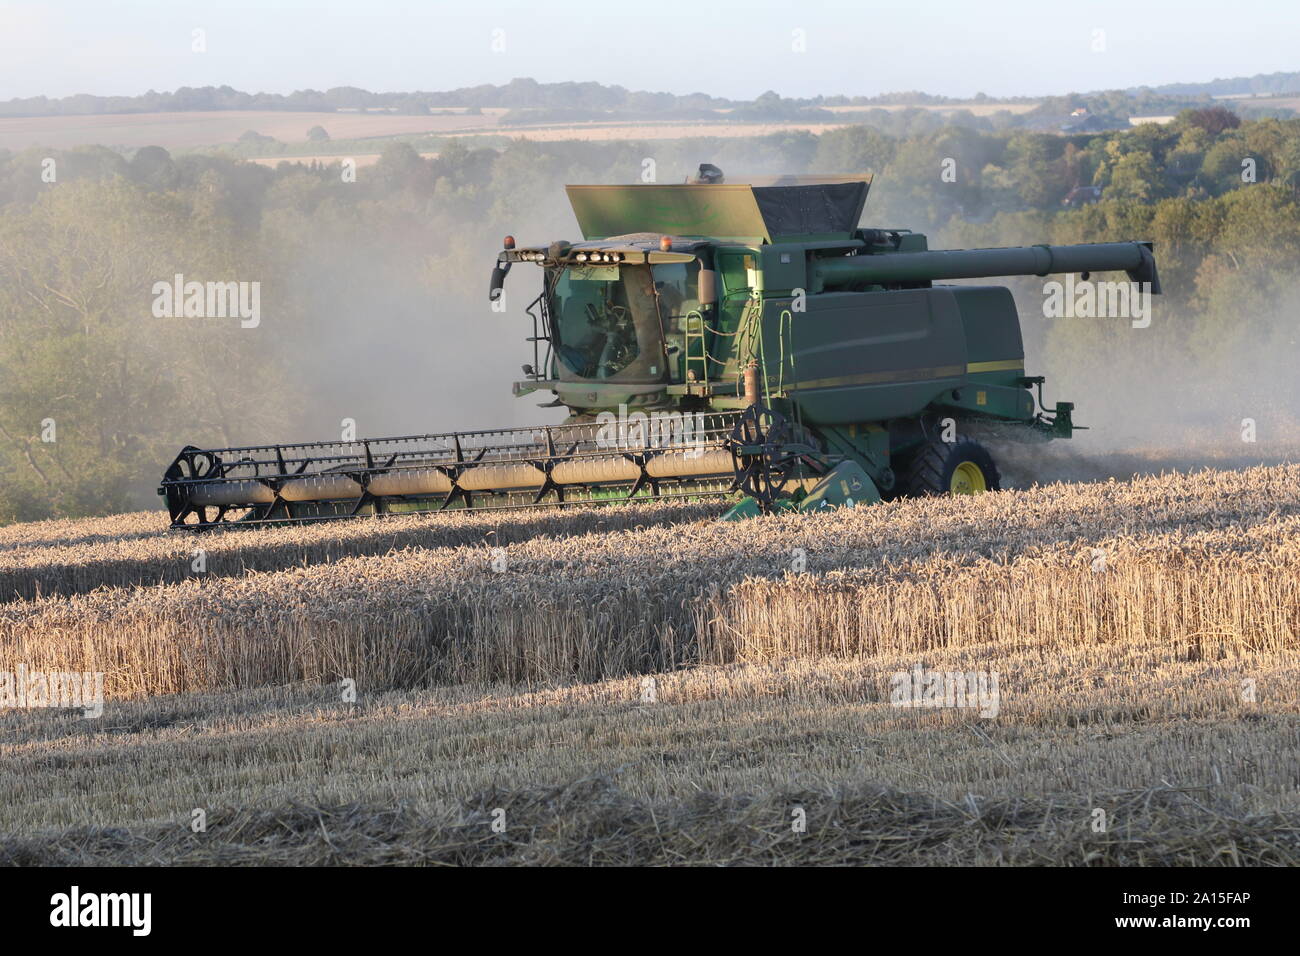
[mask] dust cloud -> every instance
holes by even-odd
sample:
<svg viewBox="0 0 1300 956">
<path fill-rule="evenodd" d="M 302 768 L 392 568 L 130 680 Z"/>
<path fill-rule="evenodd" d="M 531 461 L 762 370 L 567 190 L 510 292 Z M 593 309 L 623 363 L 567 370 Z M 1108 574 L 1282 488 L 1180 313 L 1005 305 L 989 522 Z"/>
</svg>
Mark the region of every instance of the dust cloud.
<svg viewBox="0 0 1300 956">
<path fill-rule="evenodd" d="M 536 407 L 554 398 L 548 391 L 514 398 L 510 385 L 534 359 L 526 307 L 541 289 L 541 269 L 520 262 L 507 278 L 507 312 L 493 312 L 486 297 L 488 275 L 507 232 L 525 246 L 581 238 L 564 194 L 565 175 L 554 173 L 528 185 L 528 200 L 484 220 L 446 221 L 434 239 L 418 227 L 312 240 L 285 281 L 296 285 L 310 304 L 308 339 L 292 343 L 292 366 L 300 386 L 301 406 L 290 411 L 294 434 L 240 436 L 248 441 L 333 439 L 345 418 L 355 420 L 357 436 L 373 437 L 557 423 L 567 410 Z M 1300 460 L 1300 384 L 1296 376 L 1298 295 L 1278 304 L 1274 315 L 1250 317 L 1251 334 L 1210 352 L 1192 350 L 1179 328 L 1179 296 L 1158 297 L 1150 329 L 1134 329 L 1123 319 L 1046 320 L 1033 282 L 993 279 L 1015 287 L 1025 336 L 1027 374 L 1047 374 L 1045 399 L 1073 401 L 1079 430 L 1072 440 L 1046 443 L 991 442 L 1008 488 L 1057 481 L 1091 481 L 1205 467 L 1228 468 Z M 716 162 L 731 182 L 791 172 L 783 157 L 746 155 L 723 148 L 683 147 L 658 163 L 657 181 L 677 183 L 694 173 L 699 161 Z M 637 183 L 641 166 L 630 161 L 576 181 Z M 1063 335 L 1051 322 L 1105 323 L 1083 336 Z M 864 213 L 864 224 L 875 224 L 871 197 Z M 932 247 L 945 247 L 937 229 Z"/>
</svg>

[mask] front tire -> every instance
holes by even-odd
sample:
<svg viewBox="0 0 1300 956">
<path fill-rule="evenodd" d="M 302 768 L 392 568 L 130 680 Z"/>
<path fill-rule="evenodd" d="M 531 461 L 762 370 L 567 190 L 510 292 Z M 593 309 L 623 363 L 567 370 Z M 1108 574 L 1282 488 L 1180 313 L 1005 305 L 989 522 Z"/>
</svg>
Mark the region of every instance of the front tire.
<svg viewBox="0 0 1300 956">
<path fill-rule="evenodd" d="M 965 439 L 954 443 L 933 440 L 922 446 L 911 456 L 900 482 L 903 494 L 910 496 L 923 496 L 948 494 L 973 495 L 1000 489 L 1000 474 L 992 457 L 982 444 Z"/>
</svg>

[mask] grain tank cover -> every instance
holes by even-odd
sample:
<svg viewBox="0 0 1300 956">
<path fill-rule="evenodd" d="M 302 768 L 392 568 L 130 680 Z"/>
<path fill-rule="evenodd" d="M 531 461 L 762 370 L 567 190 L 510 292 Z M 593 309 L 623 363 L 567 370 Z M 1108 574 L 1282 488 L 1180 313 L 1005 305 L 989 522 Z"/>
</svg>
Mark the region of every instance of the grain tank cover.
<svg viewBox="0 0 1300 956">
<path fill-rule="evenodd" d="M 635 233 L 648 232 L 674 236 L 695 236 L 764 243 L 850 238 L 858 224 L 871 182 L 870 175 L 851 177 L 784 177 L 741 184 L 666 184 L 571 186 L 565 187 L 583 236 L 589 241 Z"/>
</svg>

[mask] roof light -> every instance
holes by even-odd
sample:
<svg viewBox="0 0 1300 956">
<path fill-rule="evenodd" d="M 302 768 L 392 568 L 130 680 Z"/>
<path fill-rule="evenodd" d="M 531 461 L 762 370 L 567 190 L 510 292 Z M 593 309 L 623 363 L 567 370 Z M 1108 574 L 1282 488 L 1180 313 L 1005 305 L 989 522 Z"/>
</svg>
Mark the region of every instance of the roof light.
<svg viewBox="0 0 1300 956">
<path fill-rule="evenodd" d="M 660 242 L 660 250 L 666 252 L 671 251 L 672 247 L 672 239 L 668 236 L 662 236 Z"/>
<path fill-rule="evenodd" d="M 503 245 L 504 249 L 509 250 L 515 249 L 516 243 L 515 238 L 511 235 L 504 236 Z"/>
</svg>

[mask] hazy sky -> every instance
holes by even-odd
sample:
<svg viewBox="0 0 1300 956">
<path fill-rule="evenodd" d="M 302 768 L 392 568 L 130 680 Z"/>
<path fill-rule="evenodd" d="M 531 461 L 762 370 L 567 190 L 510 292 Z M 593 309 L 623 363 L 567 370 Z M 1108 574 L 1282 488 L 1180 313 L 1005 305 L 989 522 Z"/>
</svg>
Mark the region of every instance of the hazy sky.
<svg viewBox="0 0 1300 956">
<path fill-rule="evenodd" d="M 912 89 L 955 96 L 1059 93 L 1300 69 L 1300 2 L 1293 0 L 1146 2 L 1131 0 L 1061 3 L 1050 0 L 902 0 L 893 3 L 840 0 L 561 0 L 543 3 L 477 0 L 225 0 L 0 0 L 0 97 L 86 93 L 134 95 L 146 90 L 224 84 L 250 92 L 353 85 L 373 90 L 439 90 L 528 76 L 540 81 L 593 80 L 630 88 L 751 98 L 769 88 L 787 96 L 866 94 Z M 205 30 L 207 52 L 192 51 L 193 30 Z M 803 31 L 806 53 L 793 51 L 796 29 Z M 1104 32 L 1104 51 L 1092 50 L 1099 30 Z"/>
</svg>

